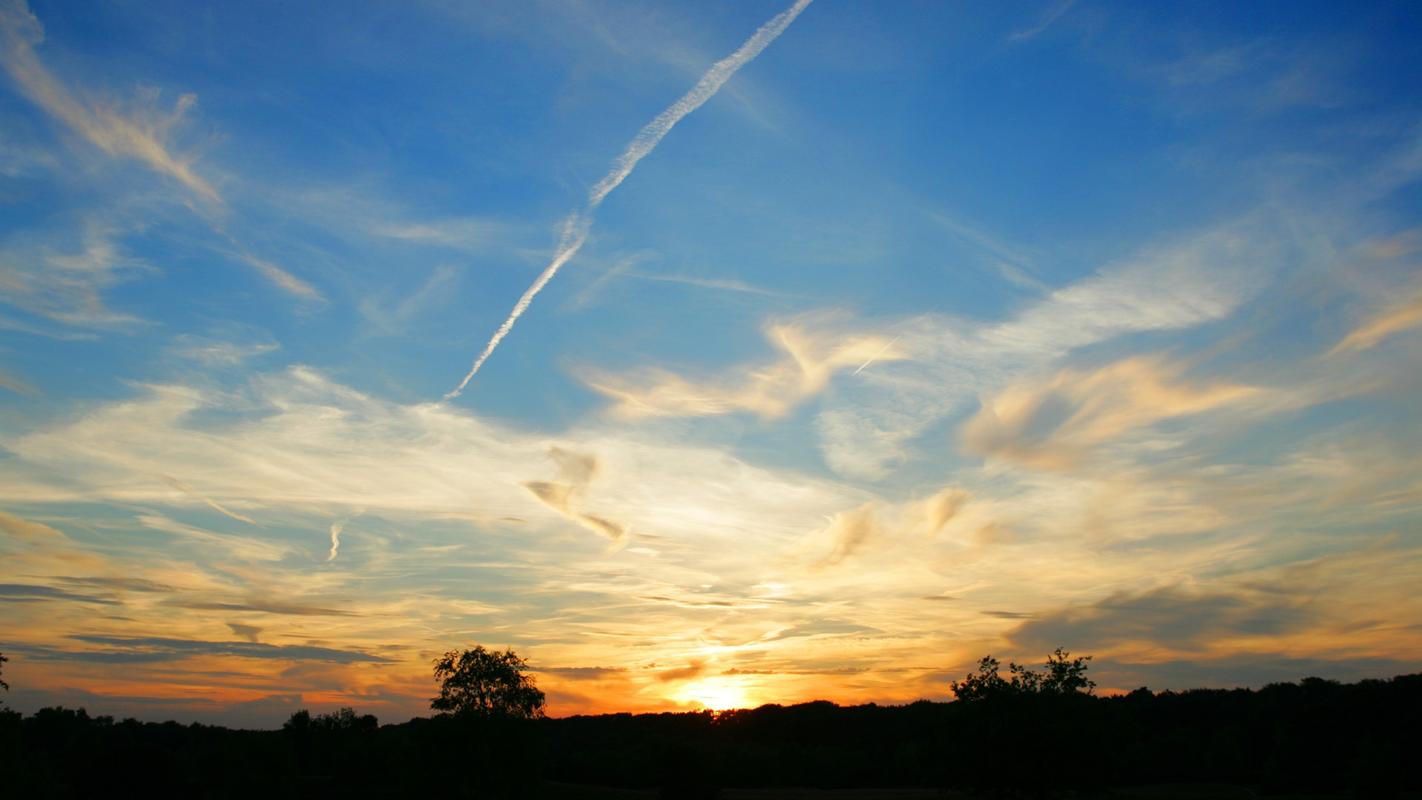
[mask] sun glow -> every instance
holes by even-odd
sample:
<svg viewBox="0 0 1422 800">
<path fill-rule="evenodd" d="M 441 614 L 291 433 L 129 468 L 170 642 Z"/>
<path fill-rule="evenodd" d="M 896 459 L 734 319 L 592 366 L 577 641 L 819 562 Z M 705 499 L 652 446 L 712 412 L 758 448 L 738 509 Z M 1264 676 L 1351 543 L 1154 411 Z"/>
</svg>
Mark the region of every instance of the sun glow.
<svg viewBox="0 0 1422 800">
<path fill-rule="evenodd" d="M 674 698 L 680 702 L 697 704 L 709 710 L 718 711 L 752 707 L 753 703 L 745 686 L 733 678 L 720 676 L 687 683 Z"/>
</svg>

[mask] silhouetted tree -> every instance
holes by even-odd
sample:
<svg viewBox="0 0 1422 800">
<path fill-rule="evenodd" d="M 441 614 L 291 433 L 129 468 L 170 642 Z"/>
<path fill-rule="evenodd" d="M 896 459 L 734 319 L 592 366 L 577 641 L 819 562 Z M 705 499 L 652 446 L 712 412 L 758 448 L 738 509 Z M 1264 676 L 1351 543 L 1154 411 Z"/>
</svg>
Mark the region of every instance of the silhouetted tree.
<svg viewBox="0 0 1422 800">
<path fill-rule="evenodd" d="M 1073 694 L 1078 693 L 1091 694 L 1095 687 L 1095 682 L 1085 677 L 1085 673 L 1092 655 L 1070 659 L 1070 653 L 1059 647 L 1049 656 L 1045 665 L 1046 673 L 1042 675 L 1039 684 L 1039 691 L 1060 694 Z"/>
<path fill-rule="evenodd" d="M 950 688 L 959 700 L 970 701 L 1005 695 L 1057 694 L 1062 695 L 1082 693 L 1090 695 L 1096 684 L 1085 676 L 1091 656 L 1070 658 L 1070 652 L 1058 647 L 1049 656 L 1041 673 L 1009 661 L 1010 680 L 1000 677 L 1000 662 L 989 655 L 980 660 L 977 672 L 967 674 L 963 680 L 950 682 Z"/>
<path fill-rule="evenodd" d="M 0 674 L 3 674 L 3 664 L 9 659 L 2 654 L 4 653 L 0 653 Z M 9 687 L 7 683 L 0 679 L 0 688 L 8 691 Z"/>
<path fill-rule="evenodd" d="M 1013 690 L 1012 686 L 999 675 L 1000 662 L 990 655 L 980 659 L 977 673 L 970 673 L 961 681 L 950 682 L 950 688 L 957 699 L 965 701 L 978 700 L 1007 693 Z M 1016 664 L 1009 664 L 1015 675 L 1019 668 Z"/>
<path fill-rule="evenodd" d="M 334 713 L 318 715 L 310 721 L 314 728 L 335 731 L 370 731 L 378 729 L 379 725 L 377 718 L 372 714 L 358 715 L 352 707 L 345 707 Z"/>
<path fill-rule="evenodd" d="M 544 717 L 545 694 L 535 686 L 534 678 L 524 673 L 527 663 L 510 649 L 500 653 L 477 646 L 470 650 L 448 652 L 434 662 L 434 677 L 442 682 L 440 694 L 430 702 L 433 710 L 460 716 L 494 717 L 532 719 Z"/>
</svg>

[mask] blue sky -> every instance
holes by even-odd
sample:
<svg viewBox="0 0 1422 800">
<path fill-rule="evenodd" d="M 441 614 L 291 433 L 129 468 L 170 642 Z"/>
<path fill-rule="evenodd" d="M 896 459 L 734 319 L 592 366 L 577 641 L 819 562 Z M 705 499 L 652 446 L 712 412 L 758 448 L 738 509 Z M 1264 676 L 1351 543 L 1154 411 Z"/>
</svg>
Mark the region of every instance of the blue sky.
<svg viewBox="0 0 1422 800">
<path fill-rule="evenodd" d="M 824 697 L 842 702 L 935 699 L 983 653 L 1035 660 L 1058 645 L 1091 654 L 1105 689 L 1396 674 L 1422 656 L 1419 425 L 1422 211 L 1421 11 L 1409 4 L 805 3 L 676 4 L 572 2 L 360 4 L 6 3 L 0 10 L 0 591 L 11 705 L 85 704 L 95 711 L 272 726 L 295 708 L 353 705 L 391 719 L 423 712 L 435 655 L 474 643 L 518 649 L 535 667 L 553 713 L 708 707 Z M 491 351 L 490 339 L 549 266 L 553 274 Z"/>
</svg>

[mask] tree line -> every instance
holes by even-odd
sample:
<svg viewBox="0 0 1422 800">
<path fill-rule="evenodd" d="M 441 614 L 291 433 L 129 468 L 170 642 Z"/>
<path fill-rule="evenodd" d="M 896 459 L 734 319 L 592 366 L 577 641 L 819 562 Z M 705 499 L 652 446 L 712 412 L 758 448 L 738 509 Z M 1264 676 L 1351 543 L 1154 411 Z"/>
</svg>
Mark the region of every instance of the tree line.
<svg viewBox="0 0 1422 800">
<path fill-rule="evenodd" d="M 435 716 L 391 725 L 351 709 L 316 715 L 300 710 L 278 731 L 245 731 L 195 724 L 151 723 L 90 716 L 82 710 L 47 708 L 27 717 L 0 709 L 0 776 L 16 797 L 85 797 L 140 792 L 153 796 L 218 797 L 342 795 L 356 797 L 541 797 L 556 783 L 657 790 L 662 797 L 710 798 L 726 787 L 914 787 L 962 789 L 983 796 L 1076 796 L 1119 786 L 1166 783 L 1224 783 L 1270 792 L 1344 793 L 1383 798 L 1422 788 L 1411 761 L 1422 748 L 1422 674 L 1345 684 L 1315 678 L 1252 689 L 1135 692 L 1120 696 L 1096 697 L 1085 659 L 1057 650 L 1038 671 L 1010 663 L 1005 678 L 998 660 L 985 657 L 976 671 L 950 684 L 958 702 L 839 706 L 825 701 L 733 711 L 545 717 L 543 695 L 515 653 L 475 650 L 451 652 L 436 662 Z"/>
</svg>

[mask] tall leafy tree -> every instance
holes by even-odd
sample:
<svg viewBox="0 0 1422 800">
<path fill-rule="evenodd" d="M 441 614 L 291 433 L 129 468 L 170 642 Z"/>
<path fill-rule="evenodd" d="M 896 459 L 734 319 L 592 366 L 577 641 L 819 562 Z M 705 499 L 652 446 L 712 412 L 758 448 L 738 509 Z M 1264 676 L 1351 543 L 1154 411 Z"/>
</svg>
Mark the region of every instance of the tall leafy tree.
<svg viewBox="0 0 1422 800">
<path fill-rule="evenodd" d="M 527 662 L 509 649 L 501 653 L 476 646 L 470 650 L 448 652 L 434 662 L 434 675 L 441 683 L 440 695 L 432 699 L 431 708 L 436 711 L 462 716 L 498 717 L 531 719 L 544 716 L 545 695 L 536 686 L 532 677 L 526 674 Z"/>
</svg>

